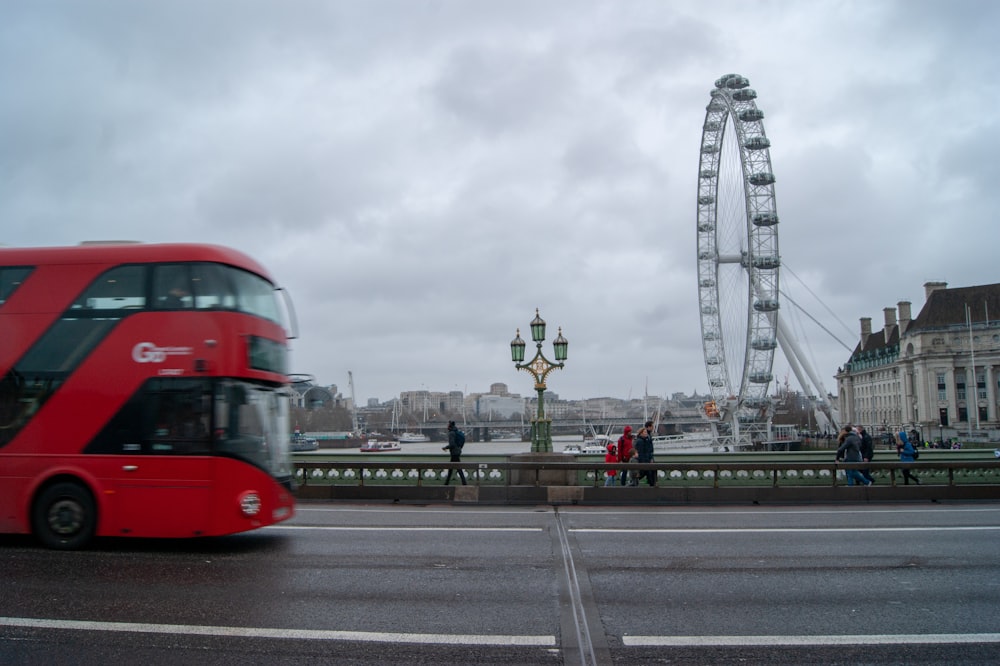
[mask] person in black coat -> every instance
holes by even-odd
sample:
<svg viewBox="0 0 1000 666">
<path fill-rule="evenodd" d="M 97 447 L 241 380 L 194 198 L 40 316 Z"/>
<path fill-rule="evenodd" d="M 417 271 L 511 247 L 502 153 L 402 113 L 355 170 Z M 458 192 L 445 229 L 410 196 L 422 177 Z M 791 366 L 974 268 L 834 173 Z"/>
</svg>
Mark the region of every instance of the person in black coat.
<svg viewBox="0 0 1000 666">
<path fill-rule="evenodd" d="M 654 450 L 653 437 L 653 421 L 647 421 L 644 426 L 639 432 L 635 439 L 635 448 L 638 455 L 638 463 L 652 463 Z M 645 477 L 649 486 L 656 486 L 656 470 L 650 470 L 644 470 L 640 472 L 640 478 Z"/>
<path fill-rule="evenodd" d="M 870 462 L 874 456 L 874 440 L 864 427 L 860 427 L 860 434 L 861 439 L 860 450 L 862 458 L 864 462 Z M 869 468 L 860 470 L 865 479 L 871 483 L 874 483 L 874 479 Z"/>
<path fill-rule="evenodd" d="M 840 443 L 836 453 L 836 460 L 851 463 L 858 463 L 863 461 L 860 449 L 861 439 L 851 426 L 848 425 L 843 428 L 838 439 Z M 872 484 L 856 469 L 845 469 L 848 485 L 855 485 L 855 483 L 866 486 Z"/>
<path fill-rule="evenodd" d="M 458 434 L 456 425 L 454 421 L 449 421 L 447 428 L 448 444 L 442 449 L 450 452 L 450 462 L 461 462 L 462 447 L 458 442 Z M 457 470 L 449 468 L 444 485 L 449 485 L 453 472 L 457 471 L 458 477 L 460 478 L 462 485 L 467 485 L 466 477 L 463 469 L 459 468 Z"/>
</svg>

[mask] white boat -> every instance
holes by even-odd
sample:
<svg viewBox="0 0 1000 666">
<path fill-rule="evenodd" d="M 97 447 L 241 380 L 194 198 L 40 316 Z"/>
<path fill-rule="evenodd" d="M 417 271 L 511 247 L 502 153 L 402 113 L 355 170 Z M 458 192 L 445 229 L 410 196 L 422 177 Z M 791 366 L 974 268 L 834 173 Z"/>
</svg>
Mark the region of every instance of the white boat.
<svg viewBox="0 0 1000 666">
<path fill-rule="evenodd" d="M 653 438 L 654 453 L 687 452 L 716 452 L 720 450 L 720 443 L 711 432 L 696 432 L 677 435 L 658 436 Z"/>
<path fill-rule="evenodd" d="M 591 437 L 585 438 L 582 445 L 583 453 L 606 453 L 608 445 L 613 445 L 617 446 L 617 438 L 609 434 L 598 434 Z"/>
<path fill-rule="evenodd" d="M 404 432 L 399 437 L 399 442 L 406 443 L 418 443 L 429 442 L 430 438 L 426 435 L 419 433 Z"/>
<path fill-rule="evenodd" d="M 616 440 L 609 436 L 599 435 L 595 437 L 587 439 L 581 444 L 570 443 L 564 446 L 562 453 L 577 455 L 589 455 L 606 454 L 608 444 L 614 444 Z"/>
<path fill-rule="evenodd" d="M 392 441 L 370 440 L 359 448 L 361 452 L 381 452 L 398 451 L 401 449 L 399 441 Z"/>
</svg>

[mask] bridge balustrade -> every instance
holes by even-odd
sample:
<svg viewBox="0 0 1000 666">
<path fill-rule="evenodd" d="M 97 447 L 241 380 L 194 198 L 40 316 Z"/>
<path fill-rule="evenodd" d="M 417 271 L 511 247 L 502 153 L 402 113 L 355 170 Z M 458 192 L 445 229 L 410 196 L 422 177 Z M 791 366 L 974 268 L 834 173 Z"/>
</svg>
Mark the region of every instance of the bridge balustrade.
<svg viewBox="0 0 1000 666">
<path fill-rule="evenodd" d="M 1000 460 L 844 463 L 826 462 L 675 462 L 669 461 L 627 465 L 630 470 L 651 470 L 656 474 L 657 486 L 650 486 L 642 479 L 639 487 L 604 487 L 605 471 L 623 469 L 618 465 L 581 461 L 528 462 L 504 461 L 393 461 L 381 460 L 297 461 L 295 474 L 300 499 L 458 499 L 470 491 L 459 490 L 457 475 L 453 473 L 451 486 L 442 486 L 447 470 L 464 470 L 470 487 L 476 490 L 476 501 L 514 502 L 521 498 L 568 497 L 570 502 L 635 502 L 826 501 L 849 498 L 869 500 L 919 499 L 1000 499 Z M 873 486 L 848 486 L 842 472 L 848 469 L 868 469 L 876 480 Z M 902 468 L 908 468 L 922 483 L 903 486 Z"/>
</svg>

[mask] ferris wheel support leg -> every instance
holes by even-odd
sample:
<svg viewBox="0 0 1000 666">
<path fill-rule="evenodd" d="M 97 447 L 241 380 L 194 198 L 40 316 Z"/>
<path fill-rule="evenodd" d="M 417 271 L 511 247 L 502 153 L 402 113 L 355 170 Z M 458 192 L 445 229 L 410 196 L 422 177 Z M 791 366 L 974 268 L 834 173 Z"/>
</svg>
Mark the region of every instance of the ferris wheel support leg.
<svg viewBox="0 0 1000 666">
<path fill-rule="evenodd" d="M 814 370 L 805 358 L 796 342 L 788 333 L 782 319 L 778 317 L 778 323 L 777 330 L 778 340 L 790 361 L 793 355 L 802 367 L 811 380 L 818 396 L 825 401 L 828 394 L 822 382 Z"/>
<path fill-rule="evenodd" d="M 802 368 L 780 323 L 776 332 L 777 340 L 792 370 L 804 392 L 808 395 L 814 393 L 810 384 L 803 372 Z"/>
</svg>

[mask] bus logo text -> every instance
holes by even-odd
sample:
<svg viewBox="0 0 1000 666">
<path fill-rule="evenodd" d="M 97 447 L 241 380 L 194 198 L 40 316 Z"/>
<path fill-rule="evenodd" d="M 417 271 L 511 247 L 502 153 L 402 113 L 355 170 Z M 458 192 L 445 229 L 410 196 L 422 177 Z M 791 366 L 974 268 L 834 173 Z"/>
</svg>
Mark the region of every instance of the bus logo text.
<svg viewBox="0 0 1000 666">
<path fill-rule="evenodd" d="M 189 347 L 161 347 L 149 342 L 140 342 L 133 347 L 132 354 L 133 360 L 138 363 L 161 363 L 165 361 L 168 356 L 189 355 L 193 354 L 193 348 Z"/>
</svg>

